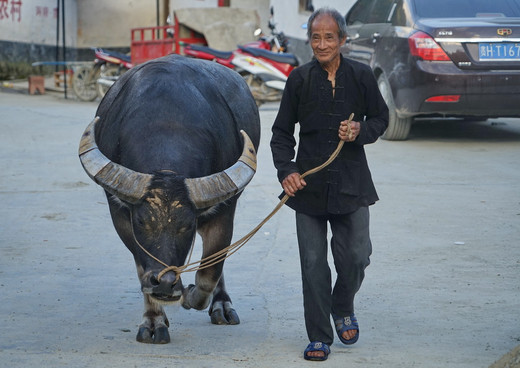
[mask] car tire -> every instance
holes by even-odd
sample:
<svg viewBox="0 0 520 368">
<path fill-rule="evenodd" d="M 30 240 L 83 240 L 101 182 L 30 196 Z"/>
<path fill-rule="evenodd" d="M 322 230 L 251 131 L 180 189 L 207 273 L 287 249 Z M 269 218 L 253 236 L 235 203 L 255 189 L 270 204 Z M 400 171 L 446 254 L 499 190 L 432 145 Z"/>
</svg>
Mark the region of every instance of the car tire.
<svg viewBox="0 0 520 368">
<path fill-rule="evenodd" d="M 411 127 L 413 121 L 413 117 L 401 117 L 397 114 L 395 105 L 390 85 L 386 77 L 383 74 L 378 77 L 378 86 L 382 96 L 388 106 L 389 112 L 389 125 L 382 137 L 384 140 L 405 140 L 408 138 Z"/>
</svg>

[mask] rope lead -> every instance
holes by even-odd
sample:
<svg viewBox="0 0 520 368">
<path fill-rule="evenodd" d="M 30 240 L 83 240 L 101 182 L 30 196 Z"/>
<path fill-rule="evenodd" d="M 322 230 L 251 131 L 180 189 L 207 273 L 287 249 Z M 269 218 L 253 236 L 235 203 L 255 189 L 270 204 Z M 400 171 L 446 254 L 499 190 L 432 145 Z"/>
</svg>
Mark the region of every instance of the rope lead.
<svg viewBox="0 0 520 368">
<path fill-rule="evenodd" d="M 160 260 L 154 256 L 141 245 L 137 240 L 134 234 L 134 239 L 142 250 L 153 259 L 165 267 L 158 275 L 157 279 L 160 281 L 161 277 L 169 271 L 173 271 L 176 275 L 176 283 L 180 278 L 181 273 L 188 272 L 193 272 L 210 267 L 228 258 L 236 252 L 250 240 L 260 229 L 266 223 L 273 217 L 275 213 L 279 211 L 289 198 L 290 197 L 286 194 L 280 201 L 270 214 L 258 225 L 246 235 L 234 243 L 223 249 L 209 256 L 198 261 L 190 262 L 192 253 L 193 252 L 194 242 L 192 244 L 190 255 L 187 264 L 179 267 L 177 266 L 170 266 Z M 337 147 L 328 159 L 321 165 L 307 171 L 301 175 L 302 179 L 321 170 L 332 163 L 336 158 L 344 145 L 344 141 L 340 140 Z M 348 130 L 347 135 L 350 136 L 350 123 L 354 117 L 353 112 L 348 119 Z"/>
</svg>

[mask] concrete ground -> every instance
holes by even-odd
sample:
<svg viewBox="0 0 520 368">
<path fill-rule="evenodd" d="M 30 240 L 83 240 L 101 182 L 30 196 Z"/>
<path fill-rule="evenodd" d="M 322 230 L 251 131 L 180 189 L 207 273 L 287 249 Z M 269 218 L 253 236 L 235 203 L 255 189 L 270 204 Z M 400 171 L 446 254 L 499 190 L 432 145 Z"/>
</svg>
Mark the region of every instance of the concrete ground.
<svg viewBox="0 0 520 368">
<path fill-rule="evenodd" d="M 403 142 L 380 141 L 366 148 L 380 200 L 371 210 L 371 230 L 374 253 L 355 306 L 361 329 L 360 341 L 350 348 L 336 342 L 326 363 L 304 362 L 301 354 L 308 342 L 304 328 L 298 255 L 292 211 L 284 207 L 250 242 L 226 262 L 225 272 L 228 290 L 243 323 L 236 326 L 211 326 L 207 312 L 167 306 L 172 342 L 166 345 L 137 344 L 135 338 L 142 311 L 142 298 L 131 255 L 118 238 L 111 223 L 104 194 L 84 173 L 77 156 L 79 137 L 94 115 L 98 102 L 85 103 L 53 93 L 31 96 L 11 88 L 0 88 L 0 296 L 0 367 L 300 367 L 320 364 L 331 367 L 414 367 L 463 368 L 488 367 L 504 356 L 493 368 L 520 367 L 520 301 L 520 119 L 491 119 L 485 122 L 420 122 L 414 125 L 410 140 Z M 247 233 L 276 206 L 279 189 L 269 151 L 270 128 L 277 111 L 276 103 L 261 106 L 262 136 L 257 174 L 241 198 L 236 219 L 235 239 Z M 183 282 L 193 282 L 193 275 L 187 275 Z"/>
</svg>

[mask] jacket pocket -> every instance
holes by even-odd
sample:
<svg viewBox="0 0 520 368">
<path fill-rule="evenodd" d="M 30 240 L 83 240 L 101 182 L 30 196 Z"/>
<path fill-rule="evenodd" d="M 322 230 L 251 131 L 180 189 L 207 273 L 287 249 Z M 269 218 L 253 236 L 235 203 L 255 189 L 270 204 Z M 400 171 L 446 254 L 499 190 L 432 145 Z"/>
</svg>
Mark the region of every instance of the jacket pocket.
<svg viewBox="0 0 520 368">
<path fill-rule="evenodd" d="M 361 180 L 360 176 L 361 170 L 361 165 L 356 161 L 345 161 L 341 166 L 339 175 L 340 179 L 339 186 L 339 193 L 348 195 L 357 196 L 360 194 L 360 184 Z"/>
</svg>

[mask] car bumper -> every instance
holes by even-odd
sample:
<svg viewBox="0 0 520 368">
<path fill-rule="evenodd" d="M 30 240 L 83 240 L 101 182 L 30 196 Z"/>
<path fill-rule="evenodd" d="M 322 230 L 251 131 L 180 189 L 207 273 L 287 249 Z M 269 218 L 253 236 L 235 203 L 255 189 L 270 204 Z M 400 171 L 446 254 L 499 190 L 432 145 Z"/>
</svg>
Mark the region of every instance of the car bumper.
<svg viewBox="0 0 520 368">
<path fill-rule="evenodd" d="M 408 76 L 399 76 L 397 80 L 404 81 L 394 92 L 397 113 L 403 117 L 423 115 L 467 116 L 506 117 L 520 117 L 520 71 L 472 71 L 459 69 L 451 62 L 433 62 L 417 61 L 414 70 L 407 70 Z M 458 102 L 426 102 L 428 98 L 445 95 L 460 95 Z"/>
</svg>

